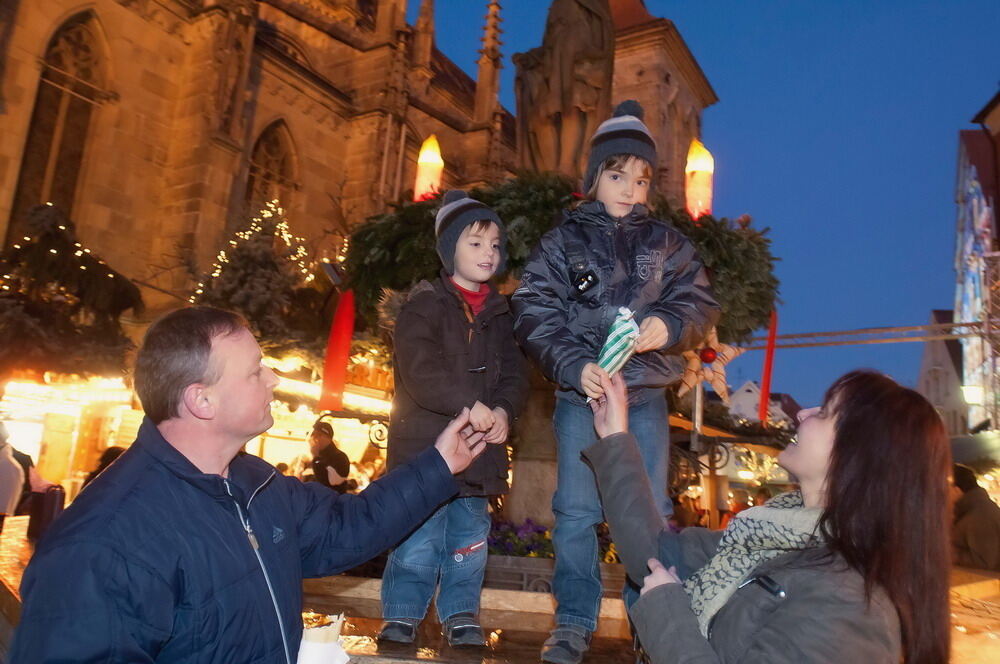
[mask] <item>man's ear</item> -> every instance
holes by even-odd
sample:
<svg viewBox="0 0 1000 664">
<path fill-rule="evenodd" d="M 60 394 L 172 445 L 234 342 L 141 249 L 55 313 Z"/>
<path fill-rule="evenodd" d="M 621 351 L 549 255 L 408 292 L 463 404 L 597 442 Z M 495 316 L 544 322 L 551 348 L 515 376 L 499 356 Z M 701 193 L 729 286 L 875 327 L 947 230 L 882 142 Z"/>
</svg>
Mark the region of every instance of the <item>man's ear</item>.
<svg viewBox="0 0 1000 664">
<path fill-rule="evenodd" d="M 198 419 L 207 420 L 213 419 L 215 415 L 215 405 L 213 401 L 210 397 L 210 388 L 200 383 L 193 383 L 185 388 L 182 393 L 182 404 L 185 409 Z"/>
</svg>

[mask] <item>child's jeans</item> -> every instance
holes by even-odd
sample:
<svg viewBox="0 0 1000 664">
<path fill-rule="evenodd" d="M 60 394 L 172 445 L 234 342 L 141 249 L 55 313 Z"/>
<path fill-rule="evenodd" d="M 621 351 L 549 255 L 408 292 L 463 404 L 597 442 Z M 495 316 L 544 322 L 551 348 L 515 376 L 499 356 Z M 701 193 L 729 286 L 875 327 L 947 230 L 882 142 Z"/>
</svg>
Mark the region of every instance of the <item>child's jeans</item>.
<svg viewBox="0 0 1000 664">
<path fill-rule="evenodd" d="M 418 622 L 423 619 L 440 578 L 440 588 L 437 600 L 437 611 L 440 622 L 462 612 L 478 614 L 481 593 L 487 558 L 487 538 L 491 523 L 488 513 L 487 497 L 461 497 L 448 502 L 435 512 L 390 554 L 382 582 L 381 597 L 384 620 L 406 619 Z"/>
<path fill-rule="evenodd" d="M 602 592 L 598 544 L 595 527 L 604 520 L 594 474 L 581 455 L 581 451 L 598 441 L 590 407 L 559 398 L 555 409 L 554 425 L 558 448 L 558 469 L 557 488 L 552 504 L 555 520 L 553 539 L 556 558 L 553 582 L 553 593 L 557 602 L 556 623 L 577 625 L 595 631 Z M 629 430 L 637 440 L 647 473 L 650 477 L 656 501 L 662 515 L 669 516 L 673 510 L 667 492 L 667 473 L 669 457 L 669 430 L 665 392 L 659 391 L 651 394 L 649 400 L 629 407 Z M 633 598 L 626 588 L 626 602 Z"/>
</svg>

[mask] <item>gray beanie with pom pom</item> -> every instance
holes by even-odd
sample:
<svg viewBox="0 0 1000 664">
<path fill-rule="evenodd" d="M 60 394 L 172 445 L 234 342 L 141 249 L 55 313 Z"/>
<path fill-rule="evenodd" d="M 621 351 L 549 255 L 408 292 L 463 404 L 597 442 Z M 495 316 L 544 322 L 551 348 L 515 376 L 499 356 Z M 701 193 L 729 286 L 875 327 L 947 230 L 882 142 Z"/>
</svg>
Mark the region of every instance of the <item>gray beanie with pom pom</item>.
<svg viewBox="0 0 1000 664">
<path fill-rule="evenodd" d="M 497 267 L 496 274 L 500 273 L 505 269 L 507 256 L 506 243 L 506 231 L 502 221 L 495 211 L 480 201 L 470 198 L 466 192 L 461 190 L 450 190 L 443 195 L 443 203 L 436 216 L 435 231 L 438 254 L 447 273 L 453 275 L 455 271 L 454 259 L 457 242 L 464 229 L 478 221 L 491 221 L 497 225 L 500 235 L 500 259 Z"/>
<path fill-rule="evenodd" d="M 656 144 L 648 128 L 643 122 L 644 111 L 636 100 L 626 100 L 617 106 L 612 117 L 601 124 L 591 138 L 587 169 L 584 179 L 584 192 L 589 192 L 603 163 L 611 157 L 618 155 L 630 155 L 638 157 L 649 163 L 654 175 L 656 170 L 657 162 Z"/>
</svg>

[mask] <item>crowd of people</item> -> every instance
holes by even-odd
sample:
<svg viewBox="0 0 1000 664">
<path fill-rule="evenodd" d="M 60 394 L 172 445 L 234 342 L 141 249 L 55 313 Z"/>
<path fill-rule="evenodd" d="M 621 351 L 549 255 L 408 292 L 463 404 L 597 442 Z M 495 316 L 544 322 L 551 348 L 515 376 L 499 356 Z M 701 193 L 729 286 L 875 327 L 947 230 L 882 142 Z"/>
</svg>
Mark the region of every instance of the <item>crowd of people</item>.
<svg viewBox="0 0 1000 664">
<path fill-rule="evenodd" d="M 479 609 L 486 562 L 490 499 L 508 491 L 508 439 L 528 395 L 527 360 L 558 386 L 553 422 L 558 450 L 555 519 L 554 626 L 539 655 L 543 662 L 577 664 L 585 658 L 597 625 L 602 590 L 595 528 L 606 519 L 628 576 L 623 593 L 640 654 L 652 662 L 945 662 L 949 650 L 948 569 L 952 560 L 998 569 L 997 509 L 961 468 L 952 473 L 948 440 L 938 414 L 922 396 L 875 372 L 851 372 L 833 383 L 820 407 L 800 412 L 798 436 L 778 457 L 799 488 L 776 496 L 738 494 L 724 531 L 697 527 L 697 509 L 684 499 L 675 508 L 667 493 L 669 438 L 665 388 L 679 378 L 676 354 L 699 345 L 721 315 L 707 275 L 690 241 L 647 209 L 657 150 L 635 102 L 626 102 L 592 136 L 582 199 L 539 243 L 509 301 L 490 284 L 507 259 L 506 225 L 494 209 L 458 190 L 445 193 L 434 227 L 441 276 L 413 287 L 394 327 L 394 395 L 385 474 L 357 493 L 351 485 L 349 458 L 337 447 L 331 424 L 319 420 L 311 431 L 310 483 L 242 451 L 245 443 L 273 425 L 270 406 L 276 381 L 244 319 L 223 310 L 196 306 L 166 314 L 151 325 L 136 356 L 135 387 L 146 415 L 136 441 L 96 475 L 40 543 L 24 575 L 22 611 L 11 652 L 13 662 L 295 662 L 302 633 L 302 578 L 336 574 L 392 549 L 381 585 L 382 641 L 413 643 L 433 599 L 446 641 L 471 648 L 486 644 Z M 619 307 L 627 307 L 639 327 L 633 355 L 618 372 L 608 372 L 597 360 Z"/>
</svg>

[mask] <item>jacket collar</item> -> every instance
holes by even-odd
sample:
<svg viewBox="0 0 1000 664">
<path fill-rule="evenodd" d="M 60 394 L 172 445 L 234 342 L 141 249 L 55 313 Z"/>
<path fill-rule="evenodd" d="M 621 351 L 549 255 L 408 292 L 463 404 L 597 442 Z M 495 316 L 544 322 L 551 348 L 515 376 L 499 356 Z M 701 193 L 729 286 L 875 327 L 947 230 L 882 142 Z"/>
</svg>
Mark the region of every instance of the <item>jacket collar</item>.
<svg viewBox="0 0 1000 664">
<path fill-rule="evenodd" d="M 226 481 L 219 475 L 203 473 L 186 457 L 168 442 L 148 417 L 144 417 L 134 445 L 151 456 L 175 476 L 216 499 L 229 500 L 230 495 L 226 488 Z M 276 473 L 275 469 L 264 461 L 251 455 L 241 452 L 231 462 L 229 468 L 229 484 L 236 489 L 232 493 L 244 505 L 254 493 L 265 485 Z"/>
<path fill-rule="evenodd" d="M 567 215 L 566 222 L 588 222 L 600 225 L 634 225 L 648 221 L 650 214 L 649 208 L 642 204 L 635 204 L 631 212 L 621 219 L 616 219 L 609 214 L 601 201 L 586 201 L 578 206 Z"/>
<path fill-rule="evenodd" d="M 509 309 L 506 297 L 500 294 L 491 284 L 487 283 L 483 286 L 489 288 L 490 292 L 485 302 L 483 309 L 477 318 L 484 318 L 506 313 Z M 461 294 L 452 282 L 451 277 L 443 268 L 440 273 L 440 281 L 442 294 L 446 300 L 454 303 L 464 310 L 467 306 Z"/>
</svg>

